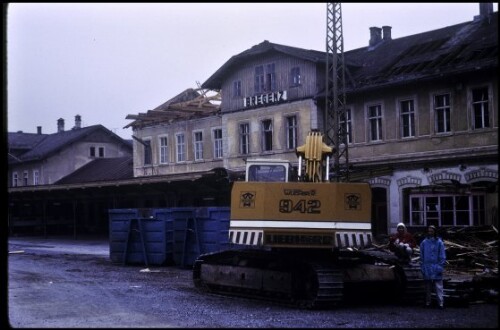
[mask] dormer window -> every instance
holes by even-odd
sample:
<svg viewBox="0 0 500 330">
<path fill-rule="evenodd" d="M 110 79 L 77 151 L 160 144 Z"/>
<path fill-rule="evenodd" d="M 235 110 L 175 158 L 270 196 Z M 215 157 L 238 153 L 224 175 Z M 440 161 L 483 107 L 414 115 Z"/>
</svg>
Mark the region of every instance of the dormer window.
<svg viewBox="0 0 500 330">
<path fill-rule="evenodd" d="M 268 92 L 277 90 L 276 89 L 275 68 L 275 64 L 273 62 L 272 64 L 268 64 L 266 67 L 266 91 Z"/>
<path fill-rule="evenodd" d="M 254 90 L 255 94 L 263 93 L 265 89 L 264 78 L 264 67 L 262 66 L 257 66 L 255 69 L 255 79 Z"/>
<path fill-rule="evenodd" d="M 241 90 L 241 81 L 239 80 L 233 82 L 233 97 L 240 97 L 242 95 Z"/>
<path fill-rule="evenodd" d="M 91 158 L 100 157 L 98 158 L 103 158 L 104 156 L 104 147 L 101 147 L 91 146 L 89 152 Z"/>
<path fill-rule="evenodd" d="M 291 81 L 290 83 L 291 87 L 294 87 L 302 85 L 301 84 L 301 80 L 300 69 L 299 67 L 295 67 L 291 69 Z"/>
</svg>

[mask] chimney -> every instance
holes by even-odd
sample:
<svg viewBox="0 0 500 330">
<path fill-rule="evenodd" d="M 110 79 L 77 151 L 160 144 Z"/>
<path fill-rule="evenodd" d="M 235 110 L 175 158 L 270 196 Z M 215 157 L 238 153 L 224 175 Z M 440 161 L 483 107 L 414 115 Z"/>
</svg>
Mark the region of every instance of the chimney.
<svg viewBox="0 0 500 330">
<path fill-rule="evenodd" d="M 392 40 L 391 33 L 392 26 L 382 26 L 383 36 L 383 40 Z"/>
<path fill-rule="evenodd" d="M 75 118 L 75 127 L 74 125 L 73 129 L 80 129 L 81 127 L 81 117 L 80 115 L 76 115 Z"/>
<path fill-rule="evenodd" d="M 64 119 L 60 118 L 59 120 L 58 118 L 57 125 L 58 133 L 60 132 L 64 132 Z"/>
<path fill-rule="evenodd" d="M 40 134 L 38 135 L 42 134 L 42 126 L 37 126 L 37 134 Z"/>
<path fill-rule="evenodd" d="M 370 35 L 369 46 L 373 46 L 377 44 L 381 41 L 381 30 L 383 29 L 376 27 L 370 27 Z"/>
<path fill-rule="evenodd" d="M 479 3 L 479 15 L 475 16 L 474 15 L 474 20 L 480 20 L 489 16 L 493 13 L 493 3 Z"/>
<path fill-rule="evenodd" d="M 480 12 L 480 16 L 486 16 L 492 13 L 493 11 L 493 3 L 479 3 Z"/>
</svg>

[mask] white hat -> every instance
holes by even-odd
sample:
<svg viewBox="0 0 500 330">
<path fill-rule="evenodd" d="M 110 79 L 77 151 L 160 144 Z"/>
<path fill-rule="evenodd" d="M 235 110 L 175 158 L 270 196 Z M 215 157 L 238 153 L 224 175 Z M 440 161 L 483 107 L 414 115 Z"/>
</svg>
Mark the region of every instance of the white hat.
<svg viewBox="0 0 500 330">
<path fill-rule="evenodd" d="M 405 224 L 401 222 L 397 224 L 397 228 L 401 227 L 406 228 Z"/>
</svg>

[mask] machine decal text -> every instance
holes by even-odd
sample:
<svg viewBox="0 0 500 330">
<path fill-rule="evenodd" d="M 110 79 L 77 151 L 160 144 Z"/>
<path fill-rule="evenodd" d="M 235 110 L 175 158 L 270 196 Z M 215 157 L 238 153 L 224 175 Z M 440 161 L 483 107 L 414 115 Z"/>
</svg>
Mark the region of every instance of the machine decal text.
<svg viewBox="0 0 500 330">
<path fill-rule="evenodd" d="M 316 194 L 316 190 L 314 189 L 309 190 L 295 189 L 284 189 L 284 194 L 287 195 L 294 195 L 311 196 L 315 196 Z"/>
<path fill-rule="evenodd" d="M 296 202 L 289 199 L 282 199 L 279 203 L 279 213 L 290 213 L 294 212 L 314 214 L 321 214 L 321 204 L 320 200 L 306 200 L 302 199 Z"/>
</svg>

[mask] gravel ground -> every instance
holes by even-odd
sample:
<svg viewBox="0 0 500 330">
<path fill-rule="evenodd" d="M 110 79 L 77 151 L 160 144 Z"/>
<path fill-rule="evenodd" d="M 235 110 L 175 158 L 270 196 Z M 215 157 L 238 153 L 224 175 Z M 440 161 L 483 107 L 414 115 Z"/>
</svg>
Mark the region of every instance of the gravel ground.
<svg viewBox="0 0 500 330">
<path fill-rule="evenodd" d="M 113 264 L 109 257 L 109 247 L 106 240 L 93 241 L 28 238 L 9 238 L 8 251 L 8 326 L 28 328 L 140 328 L 144 327 L 205 328 L 358 328 L 498 328 L 498 304 L 472 304 L 467 307 L 449 307 L 444 310 L 428 309 L 418 306 L 401 306 L 389 304 L 359 304 L 339 307 L 327 310 L 302 310 L 253 300 L 200 293 L 193 287 L 190 270 L 171 266 L 151 267 Z"/>
</svg>

